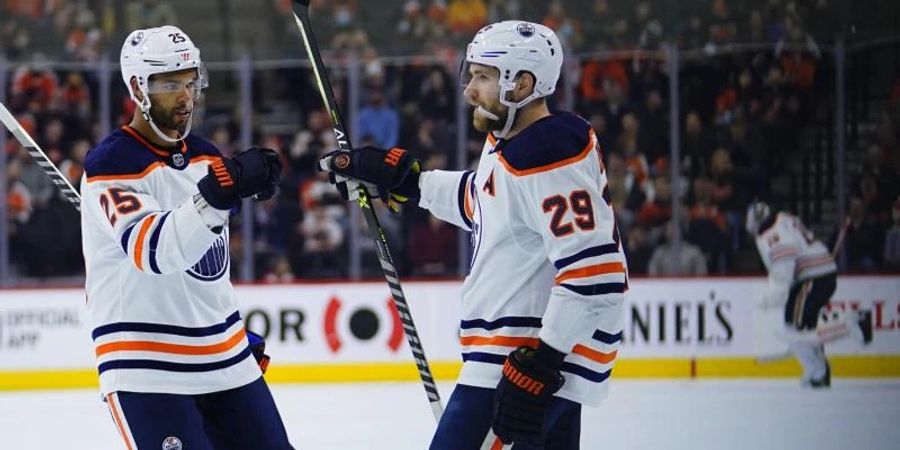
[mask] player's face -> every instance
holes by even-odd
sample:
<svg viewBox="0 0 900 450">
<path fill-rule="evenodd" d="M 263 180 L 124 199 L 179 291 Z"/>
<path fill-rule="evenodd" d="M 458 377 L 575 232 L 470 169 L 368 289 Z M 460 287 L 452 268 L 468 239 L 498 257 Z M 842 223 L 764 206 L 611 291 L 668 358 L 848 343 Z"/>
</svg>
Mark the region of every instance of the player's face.
<svg viewBox="0 0 900 450">
<path fill-rule="evenodd" d="M 468 68 L 469 81 L 465 87 L 464 94 L 469 104 L 475 107 L 473 114 L 473 125 L 478 131 L 486 133 L 495 130 L 502 129 L 507 119 L 508 108 L 499 102 L 499 70 L 493 67 L 472 63 Z M 496 118 L 488 116 L 478 109 L 480 108 L 496 116 Z"/>
<path fill-rule="evenodd" d="M 189 122 L 195 99 L 199 91 L 197 70 L 189 69 L 189 70 L 153 75 L 150 79 L 149 93 L 151 102 L 150 114 L 157 126 L 164 131 L 174 131 L 183 136 Z"/>
</svg>

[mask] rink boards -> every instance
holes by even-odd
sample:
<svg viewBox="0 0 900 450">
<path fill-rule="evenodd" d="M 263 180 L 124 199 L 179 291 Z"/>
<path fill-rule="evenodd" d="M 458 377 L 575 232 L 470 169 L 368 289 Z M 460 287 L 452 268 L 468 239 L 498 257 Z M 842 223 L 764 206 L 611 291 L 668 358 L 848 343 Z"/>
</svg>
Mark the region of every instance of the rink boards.
<svg viewBox="0 0 900 450">
<path fill-rule="evenodd" d="M 790 358 L 761 363 L 756 356 L 779 354 L 783 342 L 773 336 L 778 317 L 760 314 L 755 304 L 766 284 L 763 278 L 637 279 L 631 281 L 622 325 L 624 337 L 613 376 L 672 378 L 707 377 L 776 377 L 800 375 L 800 367 Z M 381 282 L 239 286 L 237 292 L 247 328 L 266 336 L 272 364 L 266 377 L 270 382 L 397 381 L 419 379 L 409 349 L 386 285 Z M 91 387 L 97 385 L 89 323 L 82 289 L 16 289 L 0 291 L 0 389 Z M 832 308 L 867 308 L 873 310 L 874 341 L 864 348 L 849 338 L 826 346 L 836 377 L 900 377 L 900 276 L 841 276 Z M 461 367 L 458 338 L 460 281 L 403 283 L 417 329 L 436 379 L 453 380 Z"/>
</svg>

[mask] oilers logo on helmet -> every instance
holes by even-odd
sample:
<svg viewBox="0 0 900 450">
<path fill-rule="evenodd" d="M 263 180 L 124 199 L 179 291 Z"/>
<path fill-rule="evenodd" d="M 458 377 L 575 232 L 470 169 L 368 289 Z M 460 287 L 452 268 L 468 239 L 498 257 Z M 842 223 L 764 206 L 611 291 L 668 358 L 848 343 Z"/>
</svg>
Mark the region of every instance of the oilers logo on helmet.
<svg viewBox="0 0 900 450">
<path fill-rule="evenodd" d="M 144 38 L 144 34 L 143 31 L 139 31 L 134 34 L 134 35 L 130 41 L 131 45 L 136 47 L 137 46 L 142 42 Z"/>
<path fill-rule="evenodd" d="M 523 37 L 529 37 L 533 36 L 535 31 L 534 26 L 529 23 L 522 23 L 517 26 L 516 30 L 519 35 Z"/>
<path fill-rule="evenodd" d="M 190 276 L 196 279 L 209 282 L 218 280 L 226 274 L 228 270 L 230 257 L 229 256 L 227 233 L 227 228 L 220 237 L 216 239 L 201 259 L 190 269 L 186 271 Z"/>
</svg>

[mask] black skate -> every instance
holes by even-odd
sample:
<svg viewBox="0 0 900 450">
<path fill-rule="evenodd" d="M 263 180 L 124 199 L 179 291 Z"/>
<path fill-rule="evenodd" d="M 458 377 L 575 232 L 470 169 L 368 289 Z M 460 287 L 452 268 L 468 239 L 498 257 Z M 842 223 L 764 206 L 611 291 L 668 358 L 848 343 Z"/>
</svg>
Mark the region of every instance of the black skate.
<svg viewBox="0 0 900 450">
<path fill-rule="evenodd" d="M 863 340 L 863 344 L 866 345 L 872 341 L 873 337 L 873 330 L 872 319 L 870 310 L 860 310 L 858 313 L 858 323 L 862 332 Z"/>
</svg>

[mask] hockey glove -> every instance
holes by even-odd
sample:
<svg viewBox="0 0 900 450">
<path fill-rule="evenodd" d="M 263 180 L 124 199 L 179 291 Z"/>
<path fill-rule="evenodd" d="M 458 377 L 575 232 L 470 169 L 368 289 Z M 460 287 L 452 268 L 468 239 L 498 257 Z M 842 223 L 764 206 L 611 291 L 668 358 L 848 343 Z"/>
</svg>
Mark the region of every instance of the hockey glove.
<svg viewBox="0 0 900 450">
<path fill-rule="evenodd" d="M 265 352 L 265 339 L 260 335 L 251 331 L 247 330 L 246 333 L 251 351 L 259 366 L 264 375 L 270 362 L 270 357 Z"/>
<path fill-rule="evenodd" d="M 276 152 L 270 149 L 254 147 L 238 154 L 233 158 L 222 158 L 213 162 L 209 166 L 207 175 L 197 183 L 202 196 L 213 207 L 222 210 L 228 210 L 238 205 L 241 198 L 249 197 L 255 195 L 258 200 L 266 200 L 274 196 L 281 171 L 281 162 Z"/>
<path fill-rule="evenodd" d="M 560 389 L 565 381 L 559 370 L 565 355 L 541 341 L 537 349 L 529 347 L 519 347 L 508 356 L 503 366 L 501 379 L 496 389 L 495 405 L 492 430 L 504 444 L 519 443 L 541 446 L 544 440 L 543 427 L 545 415 L 554 393 Z"/>
<path fill-rule="evenodd" d="M 368 146 L 348 152 L 337 150 L 324 155 L 322 159 L 328 161 L 325 165 L 331 173 L 358 180 L 375 186 L 378 192 L 371 194 L 378 195 L 394 212 L 398 211 L 400 206 L 411 199 L 417 199 L 420 195 L 418 184 L 421 169 L 419 160 L 410 156 L 407 151 L 399 148 L 393 148 L 389 150 Z M 340 190 L 343 197 L 347 197 L 346 189 Z M 336 184 L 336 180 L 333 175 L 329 178 Z"/>
</svg>

